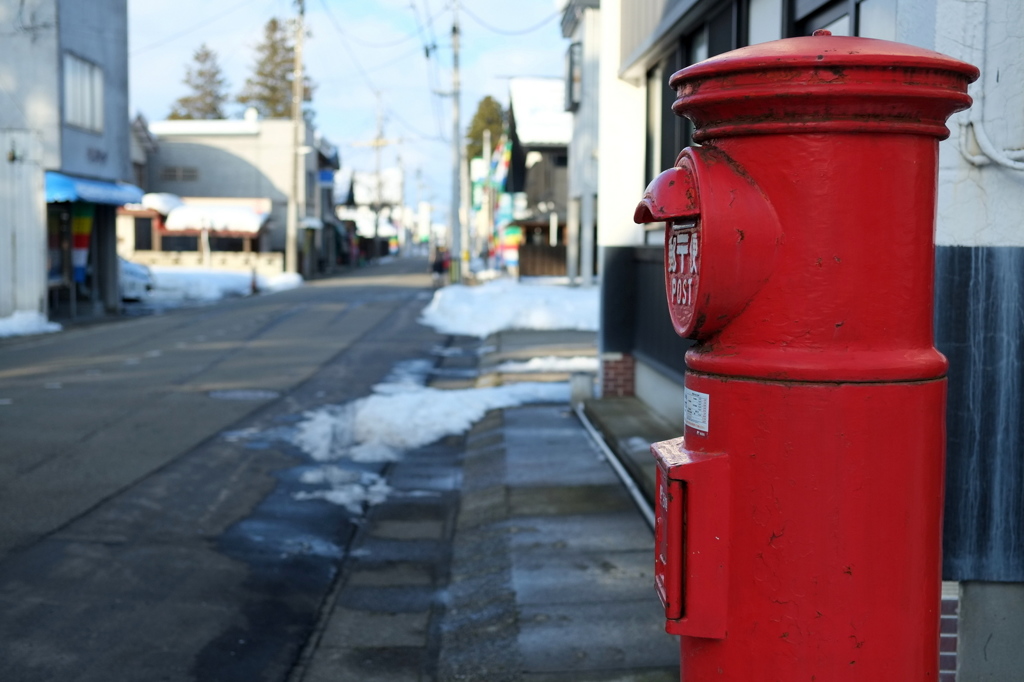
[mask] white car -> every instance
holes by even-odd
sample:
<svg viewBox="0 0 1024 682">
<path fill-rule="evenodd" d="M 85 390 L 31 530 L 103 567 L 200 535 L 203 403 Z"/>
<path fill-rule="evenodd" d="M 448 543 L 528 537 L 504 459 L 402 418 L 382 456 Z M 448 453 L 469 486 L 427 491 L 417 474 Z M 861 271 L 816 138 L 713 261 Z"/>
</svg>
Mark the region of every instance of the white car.
<svg viewBox="0 0 1024 682">
<path fill-rule="evenodd" d="M 121 299 L 125 301 L 142 301 L 154 287 L 154 280 L 149 267 L 129 261 L 119 257 L 119 288 Z"/>
</svg>

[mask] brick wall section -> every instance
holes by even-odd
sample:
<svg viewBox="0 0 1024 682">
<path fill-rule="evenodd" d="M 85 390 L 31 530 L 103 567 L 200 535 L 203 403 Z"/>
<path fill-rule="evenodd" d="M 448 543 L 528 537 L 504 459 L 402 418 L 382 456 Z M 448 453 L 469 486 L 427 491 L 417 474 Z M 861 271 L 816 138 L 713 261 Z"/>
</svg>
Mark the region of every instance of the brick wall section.
<svg viewBox="0 0 1024 682">
<path fill-rule="evenodd" d="M 601 378 L 602 396 L 609 397 L 635 396 L 635 360 L 631 354 L 617 354 L 612 358 L 602 358 L 601 367 Z"/>
<path fill-rule="evenodd" d="M 956 682 L 958 622 L 958 597 L 944 595 L 941 602 L 940 653 L 940 665 L 939 682 Z"/>
</svg>

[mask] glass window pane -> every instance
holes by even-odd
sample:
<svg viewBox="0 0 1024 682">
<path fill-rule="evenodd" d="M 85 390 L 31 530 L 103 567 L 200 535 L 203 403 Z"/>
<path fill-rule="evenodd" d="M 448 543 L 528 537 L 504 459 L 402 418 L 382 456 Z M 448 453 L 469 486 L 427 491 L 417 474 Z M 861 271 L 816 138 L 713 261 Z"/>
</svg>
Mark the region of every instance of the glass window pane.
<svg viewBox="0 0 1024 682">
<path fill-rule="evenodd" d="M 698 32 L 694 34 L 691 44 L 690 59 L 691 64 L 705 60 L 709 57 L 708 50 L 708 39 L 706 26 L 701 28 Z"/>
<path fill-rule="evenodd" d="M 775 40 L 782 38 L 782 0 L 750 0 L 749 9 L 749 20 L 747 41 L 749 45 Z"/>
<path fill-rule="evenodd" d="M 92 75 L 91 92 L 93 103 L 93 111 L 89 127 L 97 131 L 103 131 L 104 120 L 103 71 L 97 66 L 91 66 Z"/>
<path fill-rule="evenodd" d="M 851 36 L 851 24 L 849 14 L 845 14 L 823 27 L 826 30 L 830 31 L 833 36 Z"/>
<path fill-rule="evenodd" d="M 896 0 L 862 0 L 859 5 L 858 14 L 858 36 L 894 41 L 896 37 Z"/>
</svg>

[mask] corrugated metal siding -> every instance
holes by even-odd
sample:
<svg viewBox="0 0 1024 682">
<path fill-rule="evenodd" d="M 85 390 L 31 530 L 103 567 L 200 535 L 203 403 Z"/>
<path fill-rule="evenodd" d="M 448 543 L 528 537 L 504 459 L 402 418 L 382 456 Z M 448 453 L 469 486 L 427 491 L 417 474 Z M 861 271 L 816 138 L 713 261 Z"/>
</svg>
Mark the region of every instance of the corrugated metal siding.
<svg viewBox="0 0 1024 682">
<path fill-rule="evenodd" d="M 686 0 L 629 0 L 622 3 L 621 38 L 621 60 L 625 60 L 638 49 L 652 38 L 655 30 L 664 17 Z"/>
</svg>

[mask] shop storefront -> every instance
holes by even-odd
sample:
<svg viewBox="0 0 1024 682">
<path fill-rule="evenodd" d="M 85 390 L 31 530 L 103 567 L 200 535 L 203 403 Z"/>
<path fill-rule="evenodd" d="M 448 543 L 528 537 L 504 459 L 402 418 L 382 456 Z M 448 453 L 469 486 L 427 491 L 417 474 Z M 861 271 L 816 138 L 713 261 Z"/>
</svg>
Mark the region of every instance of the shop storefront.
<svg viewBox="0 0 1024 682">
<path fill-rule="evenodd" d="M 56 320 L 116 313 L 121 305 L 118 287 L 118 266 L 116 244 L 116 208 L 125 204 L 140 202 L 143 192 L 134 185 L 87 179 L 50 171 L 44 175 L 47 207 L 47 271 L 50 317 Z"/>
</svg>

